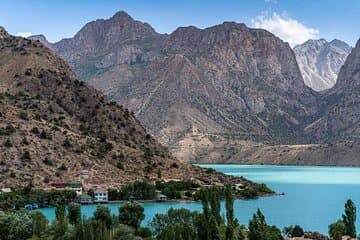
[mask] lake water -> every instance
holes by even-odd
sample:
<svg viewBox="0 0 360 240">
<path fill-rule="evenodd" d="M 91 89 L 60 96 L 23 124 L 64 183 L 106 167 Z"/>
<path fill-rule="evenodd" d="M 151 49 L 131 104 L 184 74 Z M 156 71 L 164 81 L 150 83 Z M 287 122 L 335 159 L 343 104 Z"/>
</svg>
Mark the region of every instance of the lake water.
<svg viewBox="0 0 360 240">
<path fill-rule="evenodd" d="M 285 226 L 299 224 L 306 230 L 318 231 L 323 233 L 327 233 L 328 225 L 340 218 L 343 211 L 345 201 L 350 198 L 356 203 L 360 203 L 360 168 L 330 167 L 280 166 L 252 165 L 200 165 L 204 167 L 210 167 L 229 175 L 242 176 L 254 181 L 261 183 L 265 183 L 270 187 L 277 192 L 283 192 L 286 194 L 282 196 L 267 197 L 254 200 L 236 200 L 234 204 L 234 210 L 236 216 L 242 224 L 247 224 L 253 213 L 259 208 L 262 210 L 269 224 L 274 224 L 282 229 Z M 188 203 L 169 202 L 165 203 L 144 203 L 146 218 L 142 225 L 146 225 L 156 213 L 165 213 L 170 207 L 179 208 L 183 207 L 192 210 L 202 210 L 200 203 Z M 91 216 L 97 206 L 93 205 L 82 206 L 82 214 L 86 216 Z M 50 221 L 54 219 L 54 208 L 47 208 L 41 210 L 47 217 Z M 118 214 L 119 204 L 107 204 L 113 214 Z M 360 219 L 357 226 L 360 227 Z"/>
</svg>

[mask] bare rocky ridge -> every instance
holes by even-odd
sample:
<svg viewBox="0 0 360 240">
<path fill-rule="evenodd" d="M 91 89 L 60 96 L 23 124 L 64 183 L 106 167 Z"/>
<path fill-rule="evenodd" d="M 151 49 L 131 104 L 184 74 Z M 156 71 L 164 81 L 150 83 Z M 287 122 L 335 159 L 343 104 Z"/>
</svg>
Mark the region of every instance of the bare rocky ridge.
<svg viewBox="0 0 360 240">
<path fill-rule="evenodd" d="M 300 45 L 294 47 L 294 51 L 303 77 L 306 85 L 317 91 L 322 91 L 331 88 L 335 85 L 338 74 L 347 57 L 351 51 L 351 47 L 347 44 L 339 40 L 335 39 L 328 43 L 325 39 L 320 39 L 318 40 L 310 40 Z"/>
<path fill-rule="evenodd" d="M 336 92 L 332 90 L 324 93 L 317 93 L 305 84 L 298 66 L 295 55 L 289 45 L 265 30 L 251 29 L 242 24 L 228 22 L 204 29 L 193 27 L 181 27 L 169 35 L 156 33 L 150 25 L 135 20 L 123 12 L 119 12 L 109 19 L 90 22 L 73 37 L 53 44 L 52 48 L 70 64 L 81 79 L 107 95 L 111 100 L 116 101 L 133 110 L 145 128 L 171 150 L 176 157 L 184 161 L 203 162 L 238 162 L 312 164 L 330 165 L 335 164 L 360 165 L 359 161 L 354 157 L 358 151 L 358 145 L 354 137 L 349 137 L 350 131 L 356 133 L 359 129 L 355 122 L 358 111 L 358 104 L 349 109 L 340 106 L 351 104 L 349 99 L 345 103 L 337 102 L 346 87 L 351 100 L 356 103 L 357 90 L 343 81 L 335 86 Z M 321 51 L 325 62 L 329 62 L 343 43 L 335 40 Z M 348 152 L 342 162 L 334 158 L 340 152 Z M 323 67 L 321 71 L 336 69 L 330 64 L 329 68 Z M 267 159 L 268 151 L 277 152 Z M 350 122 L 356 125 L 351 128 Z M 349 151 L 349 146 L 355 147 Z M 331 124 L 332 130 L 327 129 Z"/>
<path fill-rule="evenodd" d="M 74 180 L 79 178 L 80 171 L 85 170 L 89 171 L 91 181 L 95 183 L 119 184 L 147 177 L 151 179 L 166 178 L 173 178 L 186 179 L 192 177 L 201 184 L 214 184 L 228 182 L 241 182 L 250 187 L 255 185 L 245 179 L 226 176 L 222 174 L 205 170 L 177 160 L 142 127 L 131 111 L 113 102 L 109 102 L 103 94 L 76 79 L 75 75 L 67 64 L 39 42 L 19 37 L 10 36 L 4 29 L 0 28 L 0 159 L 0 184 L 8 186 L 25 185 L 32 181 L 35 186 L 44 186 L 48 183 L 54 181 Z"/>
</svg>

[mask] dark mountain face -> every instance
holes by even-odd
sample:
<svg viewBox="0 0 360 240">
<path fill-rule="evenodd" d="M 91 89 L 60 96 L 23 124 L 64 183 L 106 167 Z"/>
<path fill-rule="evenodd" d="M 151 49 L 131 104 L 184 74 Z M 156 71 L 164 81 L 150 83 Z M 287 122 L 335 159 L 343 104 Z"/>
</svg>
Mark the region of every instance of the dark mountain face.
<svg viewBox="0 0 360 240">
<path fill-rule="evenodd" d="M 158 179 L 159 171 L 163 178 L 175 178 L 184 179 L 191 176 L 201 183 L 216 183 L 232 181 L 242 182 L 248 185 L 253 184 L 243 179 L 226 176 L 215 172 L 210 173 L 200 168 L 177 160 L 143 128 L 132 112 L 114 102 L 109 102 L 103 94 L 76 79 L 75 75 L 66 63 L 38 41 L 34 41 L 23 38 L 10 36 L 4 29 L 0 28 L 0 150 L 0 182 L 7 186 L 25 185 L 32 181 L 35 186 L 41 186 L 53 181 L 66 181 L 78 179 L 81 170 L 88 170 L 92 183 L 121 184 L 143 178 Z"/>
<path fill-rule="evenodd" d="M 72 38 L 63 40 L 53 45 L 53 49 L 69 62 L 81 79 L 105 93 L 110 99 L 118 102 L 133 110 L 143 125 L 175 154 L 180 159 L 206 162 L 223 161 L 230 152 L 246 150 L 256 142 L 272 144 L 296 144 L 326 142 L 329 135 L 323 126 L 317 129 L 318 123 L 323 121 L 324 112 L 329 111 L 338 98 L 338 94 L 318 94 L 305 85 L 293 52 L 289 45 L 265 30 L 247 28 L 244 24 L 228 22 L 204 29 L 193 27 L 181 27 L 169 35 L 158 34 L 147 24 L 135 20 L 122 12 L 107 20 L 99 20 L 89 23 Z M 339 48 L 344 46 L 338 41 L 332 41 L 328 48 Z M 339 93 L 345 88 L 335 86 Z M 340 129 L 334 129 L 334 134 Z"/>
</svg>

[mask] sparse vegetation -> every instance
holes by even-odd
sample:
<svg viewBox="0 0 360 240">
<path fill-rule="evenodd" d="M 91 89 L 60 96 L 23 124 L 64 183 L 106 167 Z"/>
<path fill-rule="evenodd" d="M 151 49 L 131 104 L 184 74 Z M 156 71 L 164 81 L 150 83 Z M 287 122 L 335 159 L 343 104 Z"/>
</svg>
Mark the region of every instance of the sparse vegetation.
<svg viewBox="0 0 360 240">
<path fill-rule="evenodd" d="M 11 124 L 7 125 L 6 127 L 2 128 L 0 128 L 0 137 L 1 135 L 5 136 L 9 136 L 17 131 L 16 130 Z"/>
<path fill-rule="evenodd" d="M 4 146 L 9 148 L 13 146 L 13 145 L 10 139 L 9 138 L 3 143 L 3 147 Z"/>
<path fill-rule="evenodd" d="M 68 169 L 64 163 L 62 163 L 60 167 L 59 166 L 58 170 L 63 171 L 67 171 Z"/>
</svg>

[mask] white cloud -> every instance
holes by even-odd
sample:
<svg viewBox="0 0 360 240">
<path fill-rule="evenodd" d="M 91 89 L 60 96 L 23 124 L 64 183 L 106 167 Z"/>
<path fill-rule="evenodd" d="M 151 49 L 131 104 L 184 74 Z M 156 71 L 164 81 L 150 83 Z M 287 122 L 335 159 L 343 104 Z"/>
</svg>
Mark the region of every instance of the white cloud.
<svg viewBox="0 0 360 240">
<path fill-rule="evenodd" d="M 20 32 L 16 33 L 16 36 L 20 36 L 26 38 L 32 35 L 34 35 L 30 32 Z"/>
<path fill-rule="evenodd" d="M 304 24 L 294 19 L 288 17 L 284 14 L 281 15 L 276 13 L 274 13 L 269 16 L 265 15 L 261 15 L 251 20 L 252 27 L 265 29 L 271 32 L 283 40 L 287 42 L 292 46 L 302 43 L 310 39 L 318 38 L 319 30 L 305 26 Z"/>
</svg>

